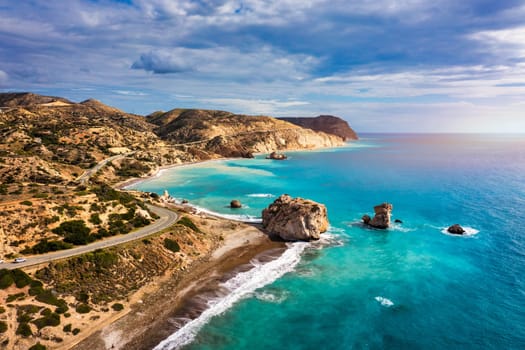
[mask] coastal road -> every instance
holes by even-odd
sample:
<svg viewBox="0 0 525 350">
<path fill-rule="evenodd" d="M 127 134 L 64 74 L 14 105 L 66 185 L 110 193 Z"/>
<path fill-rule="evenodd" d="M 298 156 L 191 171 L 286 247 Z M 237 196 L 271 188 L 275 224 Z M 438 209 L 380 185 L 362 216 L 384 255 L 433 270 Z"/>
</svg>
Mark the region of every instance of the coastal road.
<svg viewBox="0 0 525 350">
<path fill-rule="evenodd" d="M 78 177 L 75 181 L 83 185 L 85 185 L 94 174 L 103 167 L 109 162 L 119 159 L 125 158 L 134 154 L 136 152 L 134 151 L 123 154 L 119 154 L 105 159 L 100 162 L 92 168 L 88 170 L 85 171 L 82 175 Z"/>
<path fill-rule="evenodd" d="M 74 248 L 46 254 L 27 257 L 25 262 L 20 263 L 6 262 L 0 264 L 0 269 L 5 268 L 9 269 L 22 268 L 71 257 L 94 251 L 98 249 L 106 248 L 135 240 L 137 240 L 165 229 L 174 224 L 178 219 L 178 215 L 174 212 L 167 209 L 151 205 L 147 205 L 148 209 L 160 217 L 151 224 L 124 235 L 115 236 L 83 246 L 78 246 Z"/>
</svg>

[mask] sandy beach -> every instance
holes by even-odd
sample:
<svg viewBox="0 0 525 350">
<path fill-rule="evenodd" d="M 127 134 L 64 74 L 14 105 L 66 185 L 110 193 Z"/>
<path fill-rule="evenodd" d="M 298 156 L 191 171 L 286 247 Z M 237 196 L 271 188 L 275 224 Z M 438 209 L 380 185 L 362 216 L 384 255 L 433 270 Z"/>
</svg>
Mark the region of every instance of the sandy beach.
<svg viewBox="0 0 525 350">
<path fill-rule="evenodd" d="M 285 248 L 284 243 L 273 241 L 256 226 L 239 223 L 210 217 L 206 220 L 214 221 L 217 226 L 228 224 L 234 228 L 225 234 L 223 243 L 206 256 L 200 259 L 183 271 L 171 271 L 154 282 L 150 285 L 143 288 L 129 297 L 129 312 L 118 318 L 109 319 L 91 330 L 92 334 L 87 337 L 73 348 L 79 350 L 110 349 L 151 349 L 161 341 L 177 330 L 182 325 L 176 320 L 196 318 L 204 309 L 203 299 L 219 296 L 221 283 L 239 272 L 249 268 L 248 264 L 254 257 L 264 254 L 279 255 Z"/>
</svg>

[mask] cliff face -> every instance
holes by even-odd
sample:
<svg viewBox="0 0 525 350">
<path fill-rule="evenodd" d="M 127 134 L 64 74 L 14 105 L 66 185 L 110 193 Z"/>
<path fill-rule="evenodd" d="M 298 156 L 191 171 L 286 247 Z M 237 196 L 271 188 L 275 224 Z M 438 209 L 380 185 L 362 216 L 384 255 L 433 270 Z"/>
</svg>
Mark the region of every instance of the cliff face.
<svg viewBox="0 0 525 350">
<path fill-rule="evenodd" d="M 239 115 L 221 111 L 199 110 L 182 110 L 178 109 L 162 114 L 153 116 L 149 120 L 159 126 L 154 130 L 159 136 L 176 144 L 188 144 L 205 152 L 209 152 L 224 156 L 244 155 L 249 153 L 260 152 L 266 153 L 277 150 L 298 149 L 307 149 L 323 147 L 333 147 L 342 145 L 342 140 L 332 135 L 303 128 L 285 121 L 265 116 L 255 116 Z"/>
<path fill-rule="evenodd" d="M 317 131 L 325 132 L 325 133 L 341 137 L 344 141 L 355 140 L 359 139 L 355 132 L 349 125 L 346 121 L 338 117 L 327 115 L 322 115 L 314 118 L 278 118 L 280 119 L 294 124 L 299 126 Z"/>
</svg>

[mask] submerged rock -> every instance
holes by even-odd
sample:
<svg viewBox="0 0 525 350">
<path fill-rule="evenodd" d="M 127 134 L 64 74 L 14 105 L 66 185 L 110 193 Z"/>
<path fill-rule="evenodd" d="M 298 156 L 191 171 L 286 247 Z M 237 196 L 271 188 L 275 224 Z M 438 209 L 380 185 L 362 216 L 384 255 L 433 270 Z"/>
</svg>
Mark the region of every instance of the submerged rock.
<svg viewBox="0 0 525 350">
<path fill-rule="evenodd" d="M 395 219 L 394 221 L 395 223 L 399 223 L 402 224 L 403 222 L 403 221 L 399 219 Z"/>
<path fill-rule="evenodd" d="M 278 235 L 283 239 L 292 241 L 303 240 L 303 241 L 316 240 L 320 238 L 320 234 L 328 229 L 328 220 L 326 207 L 322 204 L 313 201 L 300 198 L 293 198 L 285 194 L 279 197 L 262 212 L 262 224 L 270 233 Z"/>
<path fill-rule="evenodd" d="M 455 234 L 462 235 L 466 232 L 459 224 L 455 224 L 449 227 L 448 226 L 447 232 L 452 233 L 450 234 Z"/>
<path fill-rule="evenodd" d="M 230 207 L 233 208 L 241 208 L 242 206 L 241 202 L 238 200 L 232 200 L 230 203 Z"/>
<path fill-rule="evenodd" d="M 387 203 L 383 203 L 374 207 L 375 216 L 372 219 L 369 215 L 365 215 L 361 218 L 365 224 L 375 228 L 384 229 L 390 227 L 391 221 L 391 212 L 393 208 L 392 204 Z"/>
</svg>

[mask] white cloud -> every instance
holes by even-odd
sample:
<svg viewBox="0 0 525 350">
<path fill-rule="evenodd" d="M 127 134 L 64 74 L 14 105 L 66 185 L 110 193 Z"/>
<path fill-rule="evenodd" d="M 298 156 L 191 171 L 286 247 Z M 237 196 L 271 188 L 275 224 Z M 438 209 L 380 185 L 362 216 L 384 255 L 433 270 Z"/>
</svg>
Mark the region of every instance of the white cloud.
<svg viewBox="0 0 525 350">
<path fill-rule="evenodd" d="M 468 36 L 469 38 L 483 43 L 488 50 L 499 56 L 502 56 L 508 58 L 525 58 L 525 26 L 519 27 L 509 29 L 482 31 L 474 33 Z"/>
<path fill-rule="evenodd" d="M 279 112 L 282 116 L 283 109 L 300 106 L 308 105 L 311 103 L 304 101 L 297 101 L 293 100 L 289 101 L 255 99 L 227 98 L 210 98 L 208 99 L 199 99 L 199 101 L 217 106 L 223 106 L 235 111 L 240 111 L 240 113 L 253 114 L 259 115 L 263 114 L 268 115 L 275 115 Z"/>
</svg>

